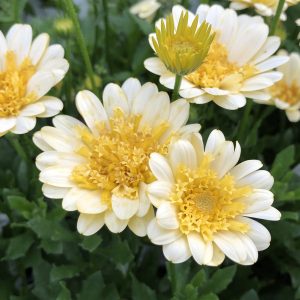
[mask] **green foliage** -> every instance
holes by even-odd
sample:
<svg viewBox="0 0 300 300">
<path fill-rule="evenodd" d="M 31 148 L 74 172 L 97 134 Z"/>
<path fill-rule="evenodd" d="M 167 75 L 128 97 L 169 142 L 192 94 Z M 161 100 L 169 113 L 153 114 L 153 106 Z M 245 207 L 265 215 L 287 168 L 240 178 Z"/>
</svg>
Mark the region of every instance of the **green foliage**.
<svg viewBox="0 0 300 300">
<path fill-rule="evenodd" d="M 27 160 L 20 158 L 6 138 L 0 138 L 0 300 L 53 300 L 143 299 L 204 300 L 263 300 L 300 299 L 300 171 L 296 173 L 295 168 L 300 161 L 300 124 L 287 123 L 284 112 L 261 105 L 254 105 L 243 130 L 238 134 L 245 108 L 235 111 L 224 110 L 211 103 L 206 105 L 191 105 L 190 123 L 199 122 L 202 126 L 202 133 L 205 139 L 213 128 L 220 128 L 228 139 L 239 140 L 242 148 L 242 159 L 261 159 L 266 169 L 270 170 L 275 180 L 273 191 L 275 195 L 274 205 L 282 212 L 282 221 L 274 223 L 264 222 L 273 237 L 269 249 L 259 254 L 259 260 L 254 266 L 240 267 L 227 260 L 218 268 L 199 266 L 191 260 L 178 265 L 167 263 L 163 257 L 161 247 L 150 245 L 147 238 L 137 238 L 127 230 L 118 235 L 111 234 L 104 228 L 95 235 L 88 237 L 81 236 L 76 230 L 77 212 L 64 212 L 60 200 L 53 200 L 43 197 L 34 161 L 38 151 L 31 141 L 32 133 L 17 137 L 28 156 Z M 107 45 L 105 41 L 104 15 L 102 1 L 86 0 L 88 12 L 81 17 L 81 26 L 95 74 L 100 77 L 102 85 L 94 92 L 101 96 L 104 86 L 109 82 L 121 83 L 129 76 L 138 77 L 142 82 L 151 81 L 159 84 L 158 77 L 145 70 L 143 63 L 145 58 L 152 56 L 153 52 L 148 43 L 148 34 L 154 30 L 154 22 L 150 23 L 130 14 L 128 9 L 136 0 L 120 0 L 108 1 L 109 36 Z M 0 0 L 0 26 L 4 33 L 15 22 L 28 22 L 33 26 L 34 34 L 45 32 L 50 34 L 52 42 L 64 45 L 66 58 L 70 61 L 70 70 L 61 84 L 51 90 L 50 94 L 64 100 L 64 114 L 78 116 L 74 103 L 76 92 L 88 88 L 86 70 L 73 32 L 63 36 L 56 32 L 54 26 L 55 18 L 65 16 L 63 0 Z M 300 51 L 296 37 L 299 31 L 294 22 L 300 15 L 300 4 L 288 10 L 287 22 L 281 24 L 281 29 L 286 37 L 282 45 L 289 51 Z M 170 12 L 172 5 L 180 3 L 195 9 L 199 1 L 161 0 L 162 5 L 156 19 Z M 51 120 L 40 119 L 36 128 L 51 124 Z M 215 1 L 227 7 L 228 1 Z M 166 90 L 162 85 L 159 90 Z"/>
</svg>

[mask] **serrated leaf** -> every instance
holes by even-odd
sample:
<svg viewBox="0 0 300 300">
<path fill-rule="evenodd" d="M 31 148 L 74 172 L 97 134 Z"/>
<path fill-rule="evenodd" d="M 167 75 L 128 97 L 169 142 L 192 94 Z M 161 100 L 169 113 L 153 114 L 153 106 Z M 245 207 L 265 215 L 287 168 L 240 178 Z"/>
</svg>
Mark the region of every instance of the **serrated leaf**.
<svg viewBox="0 0 300 300">
<path fill-rule="evenodd" d="M 218 300 L 219 298 L 216 294 L 210 293 L 199 297 L 198 300 Z"/>
<path fill-rule="evenodd" d="M 259 300 L 259 298 L 257 292 L 255 290 L 251 289 L 252 290 L 247 291 L 241 298 L 240 300 Z"/>
<path fill-rule="evenodd" d="M 61 290 L 56 299 L 57 300 L 72 300 L 71 293 L 67 287 L 66 287 L 65 283 L 61 282 L 60 281 Z"/>
<path fill-rule="evenodd" d="M 102 292 L 105 286 L 103 279 L 103 277 L 101 271 L 97 271 L 91 275 L 83 282 L 83 286 L 80 295 L 79 299 L 82 300 L 97 300 L 101 299 Z"/>
<path fill-rule="evenodd" d="M 56 281 L 60 281 L 60 280 L 74 277 L 78 275 L 80 270 L 79 266 L 73 265 L 68 265 L 56 266 L 54 265 L 51 270 L 50 275 L 50 281 L 52 282 Z"/>
<path fill-rule="evenodd" d="M 191 283 L 192 285 L 199 288 L 203 286 L 203 285 L 207 280 L 205 271 L 202 269 L 192 278 Z"/>
<path fill-rule="evenodd" d="M 80 245 L 83 249 L 87 251 L 92 252 L 101 244 L 102 240 L 102 238 L 100 236 L 95 234 L 96 235 L 88 236 L 83 237 L 83 241 L 80 244 Z"/>
<path fill-rule="evenodd" d="M 139 299 L 148 300 L 153 300 L 157 299 L 157 298 L 154 291 L 149 287 L 145 284 L 140 282 L 132 275 L 131 274 L 132 282 L 132 286 L 131 284 L 132 292 L 132 299 L 135 300 L 141 300 Z"/>
<path fill-rule="evenodd" d="M 8 247 L 6 251 L 5 259 L 17 259 L 22 257 L 25 256 L 28 250 L 33 243 L 34 241 L 33 235 L 29 232 L 25 232 L 24 234 L 21 234 L 10 239 L 9 242 Z"/>
<path fill-rule="evenodd" d="M 9 206 L 13 211 L 15 211 L 20 214 L 26 219 L 29 219 L 32 215 L 35 205 L 33 202 L 28 201 L 25 197 L 19 196 L 8 196 L 7 199 Z"/>
</svg>

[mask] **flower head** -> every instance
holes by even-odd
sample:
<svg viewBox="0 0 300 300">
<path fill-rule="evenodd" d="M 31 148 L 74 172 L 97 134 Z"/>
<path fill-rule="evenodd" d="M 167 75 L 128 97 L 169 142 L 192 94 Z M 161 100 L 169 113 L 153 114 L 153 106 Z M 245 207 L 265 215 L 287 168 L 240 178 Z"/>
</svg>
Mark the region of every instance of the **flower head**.
<svg viewBox="0 0 300 300">
<path fill-rule="evenodd" d="M 176 28 L 175 28 L 173 15 L 169 15 L 164 21 L 162 18 L 160 25 L 156 27 L 156 35 L 151 37 L 152 43 L 156 53 L 161 60 L 165 65 L 167 69 L 176 74 L 182 75 L 186 75 L 193 72 L 201 65 L 207 54 L 214 37 L 214 35 L 211 30 L 211 26 L 205 21 L 199 26 L 198 16 L 196 16 L 190 25 L 188 24 L 189 18 L 187 12 L 182 12 Z"/>
<path fill-rule="evenodd" d="M 162 5 L 156 0 L 142 0 L 137 3 L 130 8 L 130 12 L 135 15 L 138 15 L 141 19 L 145 19 L 149 21 L 150 22 L 152 21 L 155 15 L 155 14 L 160 7 Z"/>
<path fill-rule="evenodd" d="M 36 118 L 50 117 L 55 115 L 62 110 L 63 105 L 61 101 L 55 97 L 45 96 L 47 92 L 63 78 L 67 71 L 69 66 L 68 62 L 63 58 L 64 54 L 63 48 L 59 45 L 55 45 L 49 46 L 49 36 L 45 33 L 39 35 L 32 42 L 32 29 L 30 25 L 17 24 L 12 26 L 5 37 L 0 30 L 0 132 L 0 136 L 10 131 L 17 134 L 23 134 L 33 129 L 36 123 Z"/>
<path fill-rule="evenodd" d="M 300 55 L 297 53 L 293 53 L 289 54 L 281 49 L 280 55 L 284 55 L 289 56 L 289 60 L 286 64 L 279 67 L 278 70 L 283 73 L 283 79 L 275 83 L 275 85 L 268 89 L 272 97 L 268 102 L 268 104 L 274 104 L 278 108 L 285 111 L 288 118 L 290 122 L 296 122 L 300 121 Z"/>
<path fill-rule="evenodd" d="M 280 46 L 280 39 L 277 37 L 268 37 L 269 29 L 261 17 L 252 17 L 245 15 L 238 16 L 234 10 L 229 9 L 225 9 L 219 5 L 208 6 L 206 5 L 200 5 L 196 14 L 199 19 L 199 24 L 205 20 L 210 23 L 216 35 L 205 59 L 198 69 L 184 77 L 180 86 L 179 94 L 193 103 L 204 104 L 210 101 L 214 101 L 218 105 L 227 109 L 237 109 L 245 105 L 247 97 L 254 99 L 268 100 L 271 96 L 263 90 L 272 85 L 277 81 L 281 79 L 282 73 L 272 71 L 272 69 L 286 62 L 288 57 L 281 56 L 271 57 Z M 160 82 L 167 87 L 173 89 L 175 80 L 175 73 L 168 70 L 161 59 L 152 57 L 147 59 L 144 63 L 146 68 L 152 72 L 160 76 Z M 173 12 L 175 29 L 182 13 L 185 9 L 179 6 L 173 6 Z M 188 11 L 189 22 L 195 18 L 193 14 Z M 149 36 L 151 41 L 153 34 Z"/>
<path fill-rule="evenodd" d="M 121 232 L 128 226 L 137 235 L 142 236 L 146 234 L 146 226 L 153 216 L 153 209 L 145 192 L 146 185 L 154 180 L 148 165 L 149 157 L 152 152 L 167 154 L 169 144 L 174 140 L 199 130 L 200 125 L 190 125 L 184 126 L 189 116 L 189 104 L 183 99 L 171 103 L 166 92 L 159 92 L 155 84 L 147 83 L 142 86 L 138 80 L 131 78 L 126 81 L 121 88 L 115 84 L 108 84 L 105 88 L 103 94 L 103 106 L 95 95 L 88 91 L 81 91 L 76 98 L 76 106 L 86 125 L 74 118 L 62 115 L 53 119 L 54 127 L 46 126 L 34 135 L 34 142 L 44 152 L 37 157 L 36 164 L 41 171 L 39 180 L 44 183 L 43 192 L 48 198 L 63 198 L 62 207 L 69 211 L 78 210 L 80 214 L 77 226 L 80 233 L 90 235 L 96 232 L 105 224 L 111 232 Z"/>
<path fill-rule="evenodd" d="M 74 26 L 72 20 L 69 18 L 62 17 L 57 19 L 54 22 L 54 27 L 57 33 L 61 34 L 62 35 L 66 35 L 70 34 L 74 29 Z"/>
<path fill-rule="evenodd" d="M 150 223 L 148 227 L 148 236 L 154 244 L 163 245 L 163 251 L 166 258 L 175 263 L 183 262 L 192 256 L 198 264 L 216 266 L 223 262 L 225 255 L 235 262 L 246 265 L 253 264 L 258 259 L 258 251 L 264 250 L 269 246 L 271 237 L 267 229 L 252 218 L 271 220 L 280 220 L 280 213 L 271 206 L 273 201 L 273 194 L 269 191 L 273 184 L 273 178 L 268 171 L 258 170 L 263 166 L 259 160 L 249 160 L 236 165 L 240 157 L 241 149 L 237 142 L 235 146 L 232 142 L 226 141 L 221 131 L 215 130 L 209 135 L 205 148 L 200 134 L 196 133 L 188 139 L 177 141 L 170 146 L 168 157 L 155 153 L 151 154 L 149 166 L 157 180 L 148 185 L 147 192 L 152 203 L 157 208 L 156 217 Z"/>
</svg>

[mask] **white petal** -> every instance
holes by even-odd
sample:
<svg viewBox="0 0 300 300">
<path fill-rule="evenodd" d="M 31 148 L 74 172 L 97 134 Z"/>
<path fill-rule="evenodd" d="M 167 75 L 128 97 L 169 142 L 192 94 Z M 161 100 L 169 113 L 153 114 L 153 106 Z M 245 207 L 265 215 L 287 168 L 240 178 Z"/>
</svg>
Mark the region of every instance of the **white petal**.
<svg viewBox="0 0 300 300">
<path fill-rule="evenodd" d="M 71 187 L 75 184 L 70 180 L 70 178 L 72 172 L 72 168 L 66 167 L 62 167 L 55 166 L 44 169 L 41 173 L 40 172 L 39 180 L 44 183 L 55 186 L 60 187 Z"/>
<path fill-rule="evenodd" d="M 204 94 L 204 91 L 201 89 L 196 87 L 194 88 L 184 89 L 179 92 L 182 97 L 187 99 L 196 97 L 200 96 Z"/>
<path fill-rule="evenodd" d="M 159 206 L 157 211 L 156 214 L 157 223 L 162 227 L 166 229 L 175 229 L 179 228 L 179 221 L 178 223 L 176 208 L 169 202 L 164 202 Z"/>
<path fill-rule="evenodd" d="M 276 52 L 280 45 L 280 38 L 276 36 L 270 36 L 272 37 L 268 37 L 265 43 L 259 51 L 252 60 L 252 63 L 255 64 L 259 63 L 263 61 L 272 55 Z"/>
<path fill-rule="evenodd" d="M 37 132 L 33 135 L 33 142 L 40 150 L 44 151 L 48 151 L 55 150 L 44 140 L 40 131 L 39 131 Z"/>
<path fill-rule="evenodd" d="M 251 91 L 260 90 L 271 86 L 273 83 L 270 79 L 263 77 L 263 74 L 259 74 L 261 75 L 254 76 L 244 81 L 243 85 L 240 90 L 241 91 L 249 92 Z"/>
<path fill-rule="evenodd" d="M 122 88 L 125 93 L 127 97 L 128 102 L 130 106 L 131 107 L 134 99 L 141 88 L 141 84 L 139 80 L 135 78 L 129 78 L 123 83 Z"/>
<path fill-rule="evenodd" d="M 6 39 L 3 34 L 1 30 L 0 33 L 0 71 L 2 71 L 4 69 L 5 65 L 5 54 L 7 51 L 7 44 Z"/>
<path fill-rule="evenodd" d="M 170 165 L 169 165 L 167 160 L 161 155 L 157 153 L 152 153 L 150 156 L 149 165 L 152 172 L 157 179 L 162 181 L 166 181 L 171 183 L 174 182 L 174 179 L 172 171 Z"/>
<path fill-rule="evenodd" d="M 246 105 L 246 99 L 244 95 L 240 94 L 231 94 L 223 96 L 215 97 L 213 101 L 218 105 L 226 109 L 231 110 L 235 110 L 242 107 Z"/>
<path fill-rule="evenodd" d="M 105 86 L 103 93 L 103 104 L 108 116 L 112 116 L 116 108 L 120 108 L 124 113 L 126 115 L 128 114 L 130 110 L 128 101 L 125 93 L 117 84 L 109 83 L 109 84 Z"/>
<path fill-rule="evenodd" d="M 180 128 L 177 133 L 178 133 L 180 137 L 190 139 L 188 138 L 192 135 L 193 136 L 199 132 L 201 128 L 201 125 L 199 124 L 189 124 Z"/>
<path fill-rule="evenodd" d="M 49 61 L 38 68 L 38 72 L 47 71 L 51 72 L 55 77 L 55 85 L 60 81 L 62 80 L 69 68 L 69 64 L 67 60 L 63 58 L 59 58 L 57 59 L 49 60 Z"/>
<path fill-rule="evenodd" d="M 45 196 L 51 199 L 62 199 L 66 195 L 69 190 L 69 188 L 63 188 L 50 185 L 46 184 L 43 184 L 42 187 L 42 191 Z"/>
<path fill-rule="evenodd" d="M 288 110 L 287 109 L 286 114 L 290 122 L 298 122 L 300 119 L 300 111 L 298 110 Z"/>
<path fill-rule="evenodd" d="M 241 201 L 246 204 L 246 208 L 244 212 L 245 213 L 252 213 L 257 212 L 268 209 L 272 204 L 274 199 L 274 197 L 273 193 L 267 190 L 261 189 L 256 189 L 248 196 L 240 199 L 239 201 Z"/>
<path fill-rule="evenodd" d="M 150 205 L 150 201 L 147 194 L 147 186 L 145 183 L 141 182 L 139 186 L 139 206 L 136 215 L 138 217 L 142 217 L 146 215 L 146 214 L 149 210 Z"/>
<path fill-rule="evenodd" d="M 269 208 L 265 210 L 252 213 L 244 214 L 244 216 L 261 219 L 272 221 L 276 221 L 280 220 L 281 216 L 281 214 L 276 208 L 272 207 Z"/>
<path fill-rule="evenodd" d="M 224 96 L 229 94 L 230 93 L 229 91 L 217 88 L 203 88 L 204 91 L 209 94 L 216 96 Z"/>
<path fill-rule="evenodd" d="M 23 134 L 28 132 L 34 128 L 36 124 L 36 118 L 34 117 L 26 117 L 18 116 L 16 119 L 16 123 L 15 127 L 10 131 L 16 134 Z"/>
<path fill-rule="evenodd" d="M 189 99 L 190 104 L 191 103 L 200 104 L 205 104 L 213 100 L 214 97 L 212 95 L 208 94 L 205 94 L 198 96 L 194 98 Z"/>
<path fill-rule="evenodd" d="M 32 43 L 29 55 L 29 57 L 32 63 L 35 65 L 37 64 L 45 53 L 47 48 L 48 47 L 50 38 L 48 34 L 46 33 L 42 33 L 35 38 Z"/>
<path fill-rule="evenodd" d="M 201 265 L 206 264 L 210 262 L 213 256 L 213 247 L 211 242 L 205 243 L 200 234 L 196 232 L 192 232 L 187 235 L 187 238 L 189 245 L 190 250 L 196 262 Z"/>
<path fill-rule="evenodd" d="M 171 164 L 174 173 L 175 175 L 178 168 L 178 166 L 179 166 L 183 165 L 191 169 L 196 169 L 198 165 L 197 164 L 197 157 L 196 152 L 193 146 L 189 141 L 185 140 L 178 140 L 178 141 L 174 143 L 170 146 L 169 153 L 169 160 Z"/>
<path fill-rule="evenodd" d="M 172 191 L 172 184 L 168 182 L 162 181 L 154 181 L 154 182 L 148 185 L 147 188 L 147 193 L 152 204 L 156 207 L 158 207 L 159 206 L 161 202 L 168 200 L 170 195 Z"/>
<path fill-rule="evenodd" d="M 258 160 L 247 160 L 235 166 L 235 167 L 230 170 L 230 174 L 235 177 L 236 180 L 238 180 L 261 168 L 264 165 Z"/>
<path fill-rule="evenodd" d="M 256 65 L 255 68 L 257 68 L 260 72 L 264 72 L 275 68 L 281 65 L 286 63 L 287 62 L 289 58 L 286 56 L 274 56 Z"/>
<path fill-rule="evenodd" d="M 37 117 L 42 118 L 52 117 L 56 115 L 63 110 L 63 102 L 59 99 L 55 97 L 49 96 L 45 96 L 41 98 L 37 103 L 43 104 L 45 108 L 45 112 L 39 114 Z"/>
<path fill-rule="evenodd" d="M 185 236 L 182 237 L 169 244 L 165 245 L 163 245 L 163 251 L 164 255 L 167 259 L 173 263 L 181 263 L 187 260 L 191 257 L 191 254 L 187 240 Z"/>
<path fill-rule="evenodd" d="M 75 118 L 67 115 L 60 115 L 58 116 L 54 117 L 52 121 L 54 126 L 62 132 L 69 136 L 78 137 L 80 137 L 80 130 L 78 129 L 83 129 L 88 131 L 88 129 L 82 122 Z"/>
<path fill-rule="evenodd" d="M 39 66 L 43 66 L 45 64 L 49 61 L 54 60 L 52 59 L 63 58 L 64 56 L 64 50 L 62 46 L 58 44 L 53 44 L 47 48 L 45 53 L 42 58 L 39 64 Z"/>
<path fill-rule="evenodd" d="M 168 71 L 166 67 L 162 61 L 158 58 L 156 57 L 153 57 L 149 58 L 144 61 L 144 65 L 147 70 L 157 75 L 162 75 Z"/>
<path fill-rule="evenodd" d="M 205 265 L 212 266 L 218 266 L 224 261 L 225 257 L 225 255 L 214 242 L 213 245 L 213 254 L 212 259 Z"/>
<path fill-rule="evenodd" d="M 68 192 L 64 195 L 62 203 L 62 208 L 67 211 L 76 211 L 77 209 L 77 202 L 79 198 L 78 195 L 81 195 L 84 190 L 77 187 L 72 187 L 74 188 L 68 189 Z"/>
<path fill-rule="evenodd" d="M 225 138 L 223 133 L 219 130 L 213 130 L 210 134 L 207 140 L 205 148 L 205 152 L 208 153 L 215 154 L 219 147 L 225 142 Z"/>
<path fill-rule="evenodd" d="M 141 237 L 146 236 L 147 232 L 147 228 L 150 222 L 154 217 L 154 212 L 152 207 L 151 206 L 148 210 L 147 214 L 142 217 L 134 216 L 129 220 L 128 227 L 129 227 L 131 231 L 133 231 L 136 235 Z"/>
<path fill-rule="evenodd" d="M 98 214 L 104 211 L 108 208 L 107 204 L 102 201 L 101 198 L 101 194 L 99 190 L 94 191 L 82 189 L 78 189 L 77 198 L 76 205 L 77 203 L 77 210 L 81 213 L 94 214 Z"/>
<path fill-rule="evenodd" d="M 153 243 L 157 245 L 163 245 L 171 243 L 176 240 L 182 236 L 182 233 L 178 230 L 168 230 L 158 225 L 157 220 L 153 219 L 149 224 L 147 231 L 148 236 L 152 243 Z"/>
<path fill-rule="evenodd" d="M 90 215 L 88 214 L 80 214 L 80 215 L 77 222 L 77 229 L 79 233 L 85 235 L 85 236 L 89 236 L 94 234 L 102 228 L 104 224 L 104 218 L 103 214 Z"/>
<path fill-rule="evenodd" d="M 13 128 L 16 124 L 16 118 L 14 117 L 0 117 L 0 132 L 5 132 Z"/>
<path fill-rule="evenodd" d="M 85 90 L 78 93 L 76 97 L 76 105 L 77 109 L 84 119 L 86 123 L 93 133 L 97 136 L 99 135 L 98 129 L 97 128 L 97 124 L 98 126 L 100 122 L 107 122 L 108 118 L 104 108 L 102 104 L 96 95 L 89 91 Z"/>
<path fill-rule="evenodd" d="M 259 189 L 265 189 L 270 190 L 273 185 L 274 181 L 274 179 L 271 174 L 267 171 L 263 170 L 258 170 L 246 176 L 241 179 L 237 180 L 237 186 L 242 186 L 249 185 Z"/>
<path fill-rule="evenodd" d="M 30 104 L 26 106 L 21 110 L 20 115 L 20 116 L 29 117 L 36 116 L 44 112 L 45 110 L 45 106 L 42 104 L 38 102 L 36 102 L 31 104 Z"/>
<path fill-rule="evenodd" d="M 126 227 L 128 223 L 128 220 L 122 220 L 116 217 L 115 213 L 111 211 L 107 210 L 104 217 L 105 223 L 109 230 L 114 233 L 119 233 L 123 231 Z"/>
<path fill-rule="evenodd" d="M 186 124 L 189 117 L 189 110 L 190 106 L 188 102 L 184 99 L 180 99 L 171 103 L 170 110 L 169 120 L 168 121 L 170 125 L 170 132 L 175 132 L 181 128 L 182 126 Z"/>
<path fill-rule="evenodd" d="M 137 213 L 139 206 L 139 200 L 137 199 L 132 199 L 124 198 L 114 195 L 112 195 L 112 207 L 113 211 L 119 219 L 124 220 L 130 219 L 133 215 Z"/>
</svg>

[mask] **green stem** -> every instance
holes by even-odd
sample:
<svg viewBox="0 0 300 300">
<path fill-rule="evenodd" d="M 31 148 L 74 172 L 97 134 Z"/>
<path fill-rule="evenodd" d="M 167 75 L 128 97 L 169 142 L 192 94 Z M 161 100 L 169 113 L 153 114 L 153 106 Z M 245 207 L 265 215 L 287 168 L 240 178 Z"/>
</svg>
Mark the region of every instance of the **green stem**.
<svg viewBox="0 0 300 300">
<path fill-rule="evenodd" d="M 20 21 L 19 15 L 19 11 L 18 0 L 13 0 L 13 5 L 14 17 L 14 21 L 17 23 L 21 22 Z"/>
<path fill-rule="evenodd" d="M 238 129 L 237 138 L 240 142 L 244 142 L 245 134 L 244 135 L 248 122 L 249 124 L 249 118 L 253 105 L 253 100 L 249 99 L 244 110 L 243 116 Z"/>
<path fill-rule="evenodd" d="M 107 0 L 102 0 L 104 16 L 104 20 L 105 38 L 105 59 L 108 67 L 109 73 L 111 70 L 110 58 L 109 53 L 109 44 L 110 46 L 109 39 L 109 26 L 108 11 L 108 7 Z"/>
<path fill-rule="evenodd" d="M 181 86 L 182 76 L 177 74 L 176 75 L 175 82 L 173 91 L 172 95 L 172 99 L 173 101 L 177 99 L 179 94 L 180 84 Z"/>
<path fill-rule="evenodd" d="M 274 35 L 276 30 L 277 25 L 279 20 L 284 6 L 285 0 L 279 0 L 275 15 L 272 20 L 270 31 L 270 35 Z"/>
<path fill-rule="evenodd" d="M 26 153 L 26 152 L 20 143 L 17 136 L 13 134 L 8 134 L 5 136 L 8 141 L 15 150 L 21 159 L 25 161 L 29 161 L 29 159 Z"/>
<path fill-rule="evenodd" d="M 72 0 L 66 0 L 64 1 L 66 9 L 74 25 L 76 35 L 78 43 L 79 48 L 89 77 L 91 81 L 94 92 L 96 89 L 93 73 L 93 70 L 90 58 L 89 57 L 88 50 L 81 30 L 79 20 Z"/>
</svg>

